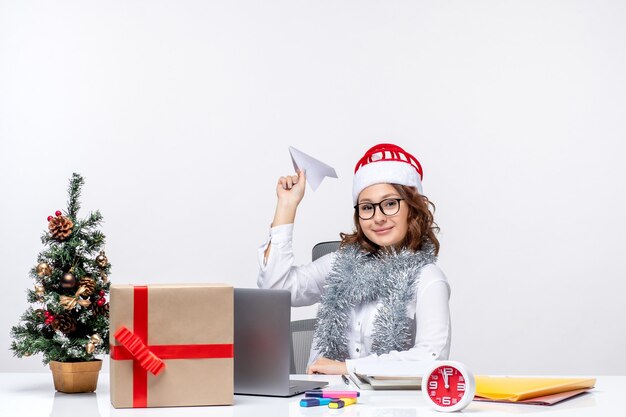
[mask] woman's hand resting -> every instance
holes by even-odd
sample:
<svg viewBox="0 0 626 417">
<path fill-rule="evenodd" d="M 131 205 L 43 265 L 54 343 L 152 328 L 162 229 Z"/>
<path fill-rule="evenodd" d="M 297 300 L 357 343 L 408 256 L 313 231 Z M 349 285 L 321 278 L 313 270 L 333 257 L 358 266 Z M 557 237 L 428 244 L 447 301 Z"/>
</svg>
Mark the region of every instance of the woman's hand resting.
<svg viewBox="0 0 626 417">
<path fill-rule="evenodd" d="M 321 357 L 311 364 L 307 370 L 307 374 L 315 374 L 313 373 L 333 375 L 346 374 L 348 373 L 347 368 L 345 362 L 342 362 Z"/>
</svg>

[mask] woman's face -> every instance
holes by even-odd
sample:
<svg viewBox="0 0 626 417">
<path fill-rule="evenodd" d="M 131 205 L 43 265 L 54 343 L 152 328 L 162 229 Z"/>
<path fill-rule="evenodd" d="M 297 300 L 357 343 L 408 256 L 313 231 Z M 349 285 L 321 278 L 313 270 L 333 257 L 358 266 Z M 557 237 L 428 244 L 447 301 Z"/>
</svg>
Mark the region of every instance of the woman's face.
<svg viewBox="0 0 626 417">
<path fill-rule="evenodd" d="M 387 247 L 396 246 L 403 242 L 408 230 L 408 206 L 405 201 L 400 201 L 399 211 L 395 214 L 389 216 L 382 213 L 378 205 L 374 207 L 375 212 L 373 217 L 367 220 L 359 219 L 360 226 L 367 238 L 374 243 L 382 247 Z M 395 188 L 390 184 L 383 183 L 373 185 L 366 188 L 360 193 L 357 204 L 368 203 L 376 204 L 387 199 L 401 198 Z M 394 211 L 384 207 L 386 212 Z M 389 203 L 393 206 L 393 201 Z"/>
</svg>

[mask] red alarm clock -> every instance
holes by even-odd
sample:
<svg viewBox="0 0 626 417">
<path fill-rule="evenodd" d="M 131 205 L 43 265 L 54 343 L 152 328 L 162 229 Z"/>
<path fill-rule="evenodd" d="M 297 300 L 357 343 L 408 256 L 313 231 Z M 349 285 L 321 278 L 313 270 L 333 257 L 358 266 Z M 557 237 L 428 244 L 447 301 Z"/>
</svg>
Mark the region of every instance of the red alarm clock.
<svg viewBox="0 0 626 417">
<path fill-rule="evenodd" d="M 424 374 L 422 380 L 422 390 L 424 398 L 428 404 L 438 411 L 449 412 L 458 411 L 466 407 L 474 398 L 476 387 L 473 374 L 461 363 L 454 361 L 435 361 L 432 365 Z"/>
</svg>

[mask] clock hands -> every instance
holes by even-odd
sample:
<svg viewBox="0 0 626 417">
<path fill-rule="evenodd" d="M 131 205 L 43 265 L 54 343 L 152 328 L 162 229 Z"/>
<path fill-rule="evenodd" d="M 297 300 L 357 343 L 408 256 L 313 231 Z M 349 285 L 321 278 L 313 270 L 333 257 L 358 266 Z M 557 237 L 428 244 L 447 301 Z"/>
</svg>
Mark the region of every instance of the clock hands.
<svg viewBox="0 0 626 417">
<path fill-rule="evenodd" d="M 442 375 L 444 379 L 445 388 L 448 389 L 450 388 L 448 377 L 448 369 L 450 368 L 442 368 Z"/>
</svg>

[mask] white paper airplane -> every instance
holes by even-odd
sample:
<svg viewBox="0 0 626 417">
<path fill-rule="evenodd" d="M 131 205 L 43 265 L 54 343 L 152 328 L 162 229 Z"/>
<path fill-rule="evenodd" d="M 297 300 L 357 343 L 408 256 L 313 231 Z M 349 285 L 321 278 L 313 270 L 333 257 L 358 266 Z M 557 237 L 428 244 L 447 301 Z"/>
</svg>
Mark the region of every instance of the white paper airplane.
<svg viewBox="0 0 626 417">
<path fill-rule="evenodd" d="M 314 192 L 317 189 L 325 177 L 338 178 L 335 169 L 312 157 L 290 146 L 289 150 L 295 171 L 299 169 L 305 172 L 308 181 Z"/>
</svg>

